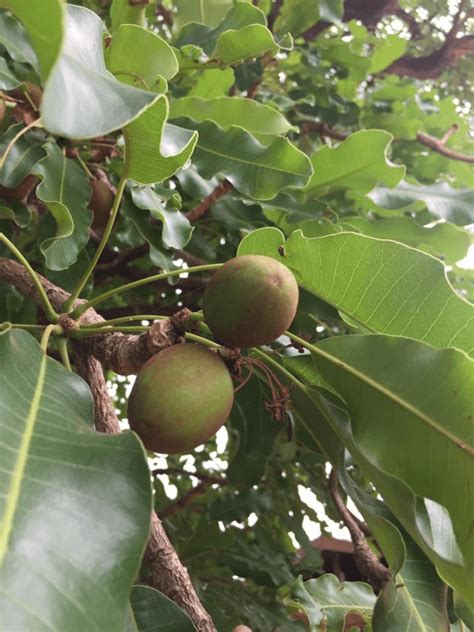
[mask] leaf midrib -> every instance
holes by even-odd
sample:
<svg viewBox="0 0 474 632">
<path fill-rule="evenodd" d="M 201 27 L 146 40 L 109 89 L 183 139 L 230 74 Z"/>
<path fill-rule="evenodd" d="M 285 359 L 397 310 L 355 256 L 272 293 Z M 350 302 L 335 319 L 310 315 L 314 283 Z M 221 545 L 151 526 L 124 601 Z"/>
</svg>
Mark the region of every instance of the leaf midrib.
<svg viewBox="0 0 474 632">
<path fill-rule="evenodd" d="M 26 422 L 24 431 L 18 452 L 18 456 L 13 471 L 9 492 L 7 495 L 6 506 L 0 536 L 0 566 L 3 562 L 8 548 L 9 538 L 11 533 L 20 495 L 24 472 L 26 468 L 30 445 L 38 415 L 39 408 L 44 386 L 46 373 L 46 356 L 44 353 L 39 367 L 37 380 Z"/>
</svg>

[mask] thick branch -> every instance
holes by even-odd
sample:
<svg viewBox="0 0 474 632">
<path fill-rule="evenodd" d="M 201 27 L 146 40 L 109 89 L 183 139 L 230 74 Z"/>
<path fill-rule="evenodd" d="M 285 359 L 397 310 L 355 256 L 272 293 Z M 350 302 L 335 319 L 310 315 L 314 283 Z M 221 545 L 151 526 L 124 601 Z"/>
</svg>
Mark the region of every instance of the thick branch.
<svg viewBox="0 0 474 632">
<path fill-rule="evenodd" d="M 174 548 L 169 540 L 161 522 L 154 511 L 151 517 L 151 530 L 145 554 L 145 559 L 148 563 L 153 587 L 162 592 L 171 599 L 187 613 L 194 623 L 198 632 L 217 632 L 211 618 L 202 605 L 194 589 L 187 571 L 181 563 Z M 94 399 L 96 430 L 110 434 L 116 434 L 120 432 L 120 426 L 111 400 L 107 392 L 107 387 L 100 363 L 81 349 L 76 355 L 76 364 L 79 372 L 89 385 Z"/>
<path fill-rule="evenodd" d="M 366 577 L 376 591 L 380 590 L 391 578 L 390 570 L 382 564 L 370 548 L 358 523 L 346 506 L 339 493 L 337 477 L 337 471 L 333 467 L 329 479 L 329 489 L 333 501 L 340 515 L 342 520 L 348 529 L 354 545 L 354 560 L 361 574 Z"/>
<path fill-rule="evenodd" d="M 102 364 L 106 368 L 123 375 L 135 374 L 150 357 L 166 347 L 179 342 L 183 332 L 187 311 L 183 311 L 168 319 L 155 322 L 147 331 L 140 335 L 126 335 L 119 333 L 106 333 L 82 339 L 81 344 L 89 354 L 94 355 Z M 25 269 L 18 263 L 10 259 L 0 257 L 0 279 L 12 285 L 23 294 L 34 301 L 37 305 L 42 306 L 38 293 Z M 38 274 L 40 280 L 52 305 L 60 313 L 62 307 L 69 294 L 44 277 Z M 81 318 L 79 322 L 90 324 L 103 322 L 103 318 L 93 309 L 89 309 Z M 66 317 L 60 323 L 67 328 L 74 329 L 75 322 Z"/>
<path fill-rule="evenodd" d="M 194 222 L 207 213 L 208 210 L 223 196 L 234 188 L 230 181 L 224 180 L 207 196 L 196 206 L 186 213 L 186 217 L 190 222 Z"/>
</svg>

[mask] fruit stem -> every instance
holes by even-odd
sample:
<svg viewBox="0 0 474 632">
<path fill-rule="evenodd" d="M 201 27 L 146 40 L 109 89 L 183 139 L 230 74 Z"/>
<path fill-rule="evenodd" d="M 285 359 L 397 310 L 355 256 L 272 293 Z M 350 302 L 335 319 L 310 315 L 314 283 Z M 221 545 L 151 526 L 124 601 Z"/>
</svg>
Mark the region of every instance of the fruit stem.
<svg viewBox="0 0 474 632">
<path fill-rule="evenodd" d="M 159 281 L 170 277 L 177 276 L 186 273 L 193 273 L 217 269 L 223 264 L 206 264 L 193 267 L 177 269 L 143 278 L 112 289 L 99 295 L 79 306 L 73 312 L 72 316 L 76 318 L 80 317 L 86 310 L 112 297 L 125 292 L 155 281 Z"/>
<path fill-rule="evenodd" d="M 55 323 L 59 320 L 59 316 L 53 308 L 43 287 L 36 273 L 19 249 L 2 233 L 0 233 L 0 242 L 4 243 L 7 248 L 11 251 L 27 271 L 41 299 L 46 316 L 50 322 Z"/>
<path fill-rule="evenodd" d="M 72 368 L 70 362 L 68 351 L 68 342 L 66 337 L 60 337 L 58 343 L 58 348 L 60 356 L 64 366 L 68 371 L 72 372 Z"/>
<path fill-rule="evenodd" d="M 64 304 L 63 308 L 66 312 L 70 311 L 94 270 L 97 263 L 107 243 L 112 231 L 118 212 L 127 181 L 129 168 L 126 151 L 124 166 L 114 199 L 109 218 L 101 240 L 86 270 L 82 276 L 76 288 Z M 82 306 L 73 313 L 77 317 L 85 311 Z"/>
<path fill-rule="evenodd" d="M 214 348 L 222 348 L 220 347 L 222 346 L 215 342 L 208 339 L 192 333 L 185 333 L 185 338 L 188 340 L 194 341 L 205 345 Z"/>
<path fill-rule="evenodd" d="M 47 353 L 48 342 L 51 334 L 54 333 L 59 334 L 59 335 L 63 333 L 63 329 L 59 325 L 53 324 L 49 324 L 51 325 L 46 326 L 41 339 L 40 345 L 44 352 Z"/>
<path fill-rule="evenodd" d="M 81 327 L 72 331 L 69 337 L 76 338 L 82 338 L 94 335 L 102 335 L 108 333 L 112 333 L 116 332 L 129 334 L 133 333 L 138 334 L 143 332 L 149 329 L 149 326 L 119 326 L 115 326 Z"/>
<path fill-rule="evenodd" d="M 11 323 L 7 321 L 0 323 L 0 330 L 16 329 L 31 330 L 39 330 L 44 331 L 45 325 L 28 324 L 18 323 Z"/>
<path fill-rule="evenodd" d="M 290 381 L 294 385 L 302 390 L 306 391 L 304 384 L 301 383 L 300 380 L 271 357 L 271 356 L 257 348 L 252 348 L 252 355 L 256 355 L 262 358 L 265 362 L 269 364 L 275 368 Z"/>
<path fill-rule="evenodd" d="M 95 323 L 81 324 L 80 328 L 84 330 L 94 328 L 92 329 L 97 329 L 103 327 L 107 327 L 112 325 L 116 325 L 133 321 L 138 321 L 147 320 L 151 321 L 158 320 L 163 320 L 168 318 L 168 316 L 159 315 L 155 314 L 141 314 L 139 315 L 131 315 L 103 321 L 99 323 Z"/>
</svg>

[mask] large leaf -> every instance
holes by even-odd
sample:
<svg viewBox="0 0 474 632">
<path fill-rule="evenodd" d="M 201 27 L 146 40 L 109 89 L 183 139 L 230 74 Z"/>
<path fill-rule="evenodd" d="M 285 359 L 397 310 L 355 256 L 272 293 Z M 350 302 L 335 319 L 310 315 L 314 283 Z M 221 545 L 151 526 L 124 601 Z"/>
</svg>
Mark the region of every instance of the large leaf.
<svg viewBox="0 0 474 632">
<path fill-rule="evenodd" d="M 304 237 L 300 231 L 293 233 L 285 244 L 282 234 L 274 228 L 256 230 L 241 241 L 238 254 L 264 254 L 274 257 L 291 268 L 301 286 L 345 313 L 355 322 L 373 332 L 408 336 L 438 347 L 455 347 L 469 354 L 474 354 L 474 308 L 456 294 L 448 282 L 443 264 L 433 257 L 397 242 L 376 239 L 354 233 L 343 233 L 310 239 Z M 284 244 L 285 256 L 279 255 L 279 250 Z"/>
<path fill-rule="evenodd" d="M 186 0 L 175 0 L 175 4 L 177 8 L 177 13 L 174 20 L 173 25 L 177 30 L 188 23 L 195 22 L 211 26 L 215 26 L 219 24 L 233 4 L 233 0 L 201 0 L 197 2 Z"/>
<path fill-rule="evenodd" d="M 277 212 L 267 211 L 266 215 L 275 221 L 276 225 L 287 235 L 299 228 L 306 237 L 317 237 L 344 232 L 355 232 L 381 239 L 390 239 L 441 257 L 448 263 L 452 264 L 464 258 L 467 254 L 471 242 L 469 235 L 464 229 L 448 222 L 441 222 L 431 226 L 423 226 L 419 224 L 411 217 L 389 217 L 376 220 L 355 216 L 344 217 L 336 223 L 324 218 L 309 220 L 296 224 L 289 223 L 285 218 L 279 220 Z"/>
<path fill-rule="evenodd" d="M 208 179 L 220 172 L 234 185 L 237 190 L 255 199 L 262 200 L 273 198 L 281 190 L 288 187 L 299 187 L 304 186 L 313 172 L 308 157 L 285 138 L 277 137 L 267 146 L 261 144 L 250 134 L 238 127 L 232 127 L 226 132 L 212 122 L 198 123 L 193 124 L 189 119 L 180 119 L 180 124 L 199 130 L 199 138 L 193 157 L 193 162 L 203 177 Z"/>
<path fill-rule="evenodd" d="M 332 148 L 326 145 L 322 147 L 312 156 L 311 160 L 314 170 L 314 174 L 305 188 L 307 196 L 316 196 L 324 194 L 329 190 L 344 188 L 353 189 L 361 193 L 367 193 L 378 184 L 384 184 L 388 187 L 395 187 L 405 173 L 405 168 L 391 163 L 387 158 L 388 147 L 393 139 L 392 135 L 382 130 L 362 130 L 351 135 L 336 147 Z"/>
<path fill-rule="evenodd" d="M 60 52 L 63 40 L 63 36 L 65 16 L 65 4 L 60 0 L 43 0 L 39 3 L 28 0 L 0 0 L 0 8 L 9 9 L 24 25 L 38 59 L 41 76 L 44 81 L 48 78 Z M 32 56 L 24 36 L 20 35 L 17 45 L 17 55 L 28 56 L 25 60 L 34 65 Z M 9 41 L 13 39 L 14 33 L 10 32 Z"/>
<path fill-rule="evenodd" d="M 151 503 L 150 477 L 143 449 L 133 432 L 110 436 L 97 433 L 91 427 L 93 411 L 91 395 L 85 382 L 53 360 L 47 357 L 33 337 L 24 332 L 15 331 L 0 334 L 0 429 L 2 446 L 0 565 L 2 576 L 2 594 L 0 598 L 3 629 L 8 630 L 29 630 L 52 629 L 79 632 L 86 630 L 122 630 L 125 622 L 130 589 L 137 572 L 148 532 Z"/>
<path fill-rule="evenodd" d="M 266 26 L 265 16 L 261 10 L 251 4 L 241 2 L 232 7 L 225 16 L 221 23 L 214 27 L 193 23 L 187 25 L 181 30 L 177 43 L 179 47 L 192 45 L 200 47 L 209 58 L 224 64 L 234 64 L 243 60 L 258 57 L 266 53 L 274 55 L 280 50 L 280 45 L 275 40 L 271 32 Z M 290 44 L 286 43 L 285 48 Z"/>
<path fill-rule="evenodd" d="M 310 632 L 314 632 L 326 630 L 333 632 L 344 632 L 346 618 L 349 613 L 356 613 L 366 623 L 370 622 L 376 598 L 370 586 L 362 582 L 340 582 L 335 575 L 327 573 L 316 579 L 312 579 L 305 582 L 300 577 L 291 588 L 291 593 L 284 599 L 288 606 L 304 613 L 308 619 Z"/>
<path fill-rule="evenodd" d="M 0 13 L 0 42 L 6 49 L 13 60 L 19 62 L 25 62 L 30 64 L 33 68 L 38 69 L 38 60 L 35 53 L 25 28 L 13 17 L 4 12 Z"/>
<path fill-rule="evenodd" d="M 153 32 L 139 26 L 130 24 L 122 24 L 114 33 L 110 44 L 106 51 L 106 61 L 108 70 L 122 81 L 148 90 L 153 88 L 159 76 L 163 77 L 167 80 L 171 79 L 178 71 L 178 62 L 172 49 L 167 42 Z"/>
<path fill-rule="evenodd" d="M 400 481 L 418 497 L 416 509 L 418 536 L 438 556 L 464 572 L 464 583 L 459 589 L 463 595 L 474 596 L 474 550 L 469 540 L 474 512 L 474 497 L 469 491 L 470 482 L 474 476 L 474 443 L 472 434 L 474 363 L 463 353 L 453 349 L 440 350 L 411 339 L 376 335 L 333 337 L 318 344 L 313 353 L 314 360 L 324 379 L 336 389 L 346 402 L 351 421 L 351 432 L 358 449 L 372 466 Z M 383 489 L 378 489 L 407 530 L 406 517 L 398 514 Z M 420 446 L 430 446 L 425 459 L 420 454 Z M 458 583 L 454 574 L 450 581 Z"/>
<path fill-rule="evenodd" d="M 21 80 L 17 79 L 13 74 L 9 68 L 4 58 L 0 58 L 0 90 L 12 90 L 21 84 Z"/>
<path fill-rule="evenodd" d="M 343 4 L 342 0 L 285 0 L 282 5 L 274 25 L 274 30 L 279 33 L 283 34 L 289 32 L 295 37 L 312 26 L 320 20 L 337 23 L 341 20 L 343 12 Z"/>
<path fill-rule="evenodd" d="M 130 597 L 131 611 L 129 620 L 126 632 L 195 632 L 195 627 L 189 617 L 170 599 L 158 591 L 148 586 L 137 585 L 132 588 Z"/>
<path fill-rule="evenodd" d="M 32 130 L 19 138 L 10 149 L 0 173 L 0 185 L 9 188 L 13 188 L 17 186 L 25 179 L 35 166 L 45 155 L 45 151 L 43 147 L 44 141 L 44 135 L 40 132 Z M 1 139 L 0 148 L 0 155 L 3 155 L 6 148 L 9 143 L 22 128 L 21 123 L 10 127 Z"/>
<path fill-rule="evenodd" d="M 377 187 L 368 195 L 369 199 L 377 205 L 371 209 L 380 215 L 389 216 L 396 212 L 402 213 L 426 207 L 433 216 L 462 225 L 474 222 L 474 190 L 466 189 L 453 189 L 445 181 L 428 186 L 417 185 L 402 181 L 395 189 L 391 190 L 384 187 Z"/>
<path fill-rule="evenodd" d="M 170 110 L 170 118 L 187 117 L 197 122 L 212 121 L 222 128 L 226 130 L 233 126 L 241 127 L 258 138 L 264 139 L 269 135 L 284 135 L 295 128 L 275 109 L 271 107 L 250 99 L 238 97 L 223 97 L 208 99 L 193 97 L 183 97 L 171 103 Z"/>
<path fill-rule="evenodd" d="M 156 94 L 129 86 L 119 81 L 106 69 L 103 51 L 102 36 L 103 24 L 99 17 L 91 11 L 83 7 L 67 5 L 67 14 L 65 39 L 60 56 L 46 85 L 42 102 L 42 117 L 45 128 L 52 133 L 69 138 L 88 138 L 108 133 L 124 126 L 137 117 L 158 98 Z"/>
<path fill-rule="evenodd" d="M 172 209 L 168 210 L 163 201 L 155 191 L 150 187 L 132 188 L 132 199 L 134 204 L 141 209 L 150 210 L 151 219 L 161 221 L 163 225 L 162 236 L 163 245 L 167 248 L 184 248 L 190 239 L 193 229 L 188 219 L 181 213 L 177 210 Z"/>
<path fill-rule="evenodd" d="M 129 168 L 128 174 L 131 179 L 143 184 L 151 184 L 160 182 L 172 176 L 185 164 L 192 154 L 197 141 L 197 133 L 166 123 L 169 107 L 166 97 L 160 97 L 152 106 L 137 119 L 126 127 L 126 149 Z"/>
<path fill-rule="evenodd" d="M 56 224 L 54 237 L 50 237 L 53 227 L 53 222 L 42 222 L 43 240 L 41 244 L 41 250 L 45 258 L 46 267 L 55 270 L 63 270 L 76 262 L 79 253 L 89 240 L 89 229 L 92 222 L 93 212 L 87 208 L 91 196 L 91 192 L 87 175 L 73 160 L 66 158 L 56 143 L 50 143 L 46 146 L 47 156 L 35 166 L 33 173 L 43 179 L 36 191 L 37 197 L 48 207 Z"/>
</svg>

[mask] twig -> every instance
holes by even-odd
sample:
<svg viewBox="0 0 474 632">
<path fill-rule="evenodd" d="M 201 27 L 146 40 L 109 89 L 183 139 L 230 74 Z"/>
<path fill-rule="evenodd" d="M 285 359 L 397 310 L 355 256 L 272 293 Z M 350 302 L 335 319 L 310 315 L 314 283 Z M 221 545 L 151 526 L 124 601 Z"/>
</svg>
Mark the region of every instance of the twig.
<svg viewBox="0 0 474 632">
<path fill-rule="evenodd" d="M 203 481 L 191 489 L 181 497 L 159 511 L 159 517 L 163 520 L 177 513 L 189 505 L 197 497 L 205 493 L 212 483 L 205 481 Z"/>
<path fill-rule="evenodd" d="M 349 134 L 343 132 L 339 132 L 330 127 L 323 123 L 312 121 L 304 121 L 301 125 L 302 132 L 305 133 L 316 132 L 323 136 L 337 140 L 341 141 L 346 139 Z"/>
<path fill-rule="evenodd" d="M 391 578 L 390 570 L 382 564 L 370 548 L 358 523 L 346 506 L 340 495 L 338 487 L 337 472 L 333 467 L 329 477 L 329 490 L 333 501 L 345 525 L 348 529 L 354 545 L 354 560 L 361 574 L 368 579 L 375 591 L 379 591 Z"/>
<path fill-rule="evenodd" d="M 446 140 L 457 130 L 457 125 L 454 131 L 450 131 L 454 128 L 450 128 L 441 139 L 432 136 L 421 132 L 418 133 L 416 137 L 418 141 L 440 154 L 450 159 L 470 163 L 474 163 L 474 155 L 470 156 L 456 151 L 445 146 Z"/>
<path fill-rule="evenodd" d="M 196 206 L 186 213 L 186 217 L 190 222 L 194 222 L 206 214 L 209 209 L 222 197 L 235 187 L 227 180 L 224 180 L 207 196 Z"/>
</svg>

